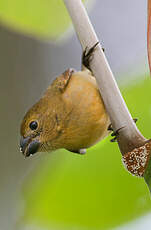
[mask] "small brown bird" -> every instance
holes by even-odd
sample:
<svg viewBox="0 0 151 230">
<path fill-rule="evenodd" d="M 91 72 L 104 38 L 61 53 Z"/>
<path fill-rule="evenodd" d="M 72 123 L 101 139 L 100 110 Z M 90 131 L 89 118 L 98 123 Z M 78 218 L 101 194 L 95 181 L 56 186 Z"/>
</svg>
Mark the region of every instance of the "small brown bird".
<svg viewBox="0 0 151 230">
<path fill-rule="evenodd" d="M 83 67 L 82 71 L 77 72 L 73 69 L 69 69 L 55 79 L 51 85 L 49 86 L 44 95 L 26 114 L 21 125 L 21 131 L 20 150 L 26 157 L 38 152 L 50 151 L 63 148 L 75 153 L 84 154 L 86 149 L 102 139 L 110 133 L 108 129 L 110 122 L 109 118 L 104 106 L 95 78 L 90 70 L 89 63 L 97 42 L 90 50 L 86 50 L 83 52 L 82 61 Z"/>
</svg>

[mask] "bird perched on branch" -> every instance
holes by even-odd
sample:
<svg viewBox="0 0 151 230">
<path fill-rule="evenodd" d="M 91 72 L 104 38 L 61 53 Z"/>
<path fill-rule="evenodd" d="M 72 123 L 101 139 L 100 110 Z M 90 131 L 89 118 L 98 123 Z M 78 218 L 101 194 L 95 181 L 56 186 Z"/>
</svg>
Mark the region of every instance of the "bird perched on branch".
<svg viewBox="0 0 151 230">
<path fill-rule="evenodd" d="M 21 131 L 20 150 L 26 157 L 38 152 L 50 151 L 63 148 L 75 153 L 84 154 L 87 148 L 95 144 L 109 134 L 108 128 L 110 123 L 110 121 L 98 88 L 94 77 L 90 69 L 89 63 L 97 43 L 91 49 L 83 51 L 82 62 L 83 66 L 82 71 L 77 72 L 73 69 L 69 69 L 55 79 L 51 85 L 50 85 L 41 99 L 28 111 L 23 119 L 21 126 Z"/>
</svg>

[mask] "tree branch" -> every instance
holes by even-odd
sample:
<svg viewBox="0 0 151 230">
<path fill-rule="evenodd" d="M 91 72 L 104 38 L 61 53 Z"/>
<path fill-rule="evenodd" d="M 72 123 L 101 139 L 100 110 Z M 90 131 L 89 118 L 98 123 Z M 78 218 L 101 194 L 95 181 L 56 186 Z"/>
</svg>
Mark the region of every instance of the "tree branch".
<svg viewBox="0 0 151 230">
<path fill-rule="evenodd" d="M 136 147 L 144 144 L 146 140 L 141 134 L 137 128 L 130 114 L 122 97 L 118 87 L 114 79 L 113 74 L 110 68 L 106 58 L 100 46 L 98 46 L 95 51 L 93 59 L 91 63 L 91 68 L 97 81 L 99 88 L 112 124 L 114 130 L 117 130 L 122 127 L 124 128 L 120 130 L 120 134 L 118 140 L 119 146 L 121 150 L 122 154 L 132 150 Z M 98 40 L 98 39 L 93 28 L 86 11 L 83 5 L 81 0 L 63 0 L 66 6 L 72 19 L 74 26 L 83 49 L 86 47 L 92 47 Z"/>
<path fill-rule="evenodd" d="M 114 131 L 120 129 L 120 131 L 117 139 L 119 147 L 123 156 L 123 161 L 127 169 L 133 174 L 137 176 L 143 176 L 145 171 L 148 167 L 149 158 L 150 160 L 151 141 L 144 138 L 143 136 L 137 128 L 133 120 L 123 99 L 121 94 L 108 63 L 106 58 L 102 50 L 101 45 L 97 46 L 92 60 L 90 66 L 97 81 L 103 100 L 111 121 Z M 81 0 L 64 0 L 64 2 L 70 15 L 78 37 L 83 49 L 87 47 L 90 48 L 98 41 L 97 37 L 83 5 Z M 151 174 L 146 180 L 149 185 L 149 178 L 151 178 Z"/>
</svg>

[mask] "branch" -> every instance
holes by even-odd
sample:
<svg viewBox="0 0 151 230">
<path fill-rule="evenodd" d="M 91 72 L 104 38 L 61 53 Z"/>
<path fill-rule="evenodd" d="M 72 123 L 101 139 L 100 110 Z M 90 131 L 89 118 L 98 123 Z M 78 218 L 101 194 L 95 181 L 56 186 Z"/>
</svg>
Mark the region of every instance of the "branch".
<svg viewBox="0 0 151 230">
<path fill-rule="evenodd" d="M 106 58 L 104 54 L 100 45 L 97 46 L 92 60 L 90 66 L 97 81 L 105 106 L 110 118 L 113 128 L 115 131 L 123 127 L 120 131 L 117 139 L 119 147 L 123 156 L 123 160 L 128 170 L 132 173 L 138 176 L 142 176 L 143 175 L 150 156 L 150 152 L 151 146 L 150 141 L 146 140 L 137 128 L 133 120 L 123 99 L 113 75 Z M 70 15 L 78 37 L 83 49 L 87 47 L 90 48 L 98 41 L 98 39 L 86 12 L 81 0 L 63 0 Z"/>
</svg>

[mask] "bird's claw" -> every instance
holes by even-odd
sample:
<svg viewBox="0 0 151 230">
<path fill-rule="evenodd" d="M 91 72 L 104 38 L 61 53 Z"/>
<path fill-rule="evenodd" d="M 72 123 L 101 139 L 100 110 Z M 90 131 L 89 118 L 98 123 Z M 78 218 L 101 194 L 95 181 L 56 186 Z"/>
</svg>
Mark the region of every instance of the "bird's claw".
<svg viewBox="0 0 151 230">
<path fill-rule="evenodd" d="M 90 64 L 91 59 L 92 61 L 92 56 L 94 52 L 96 47 L 99 43 L 98 41 L 97 43 L 93 45 L 89 50 L 87 46 L 83 52 L 82 57 L 82 63 L 85 67 L 91 71 Z M 102 49 L 104 53 L 104 48 L 102 48 Z"/>
<path fill-rule="evenodd" d="M 112 131 L 111 136 L 115 138 L 113 138 L 109 141 L 114 142 L 118 141 L 117 140 L 117 136 L 119 135 L 119 131 L 123 128 L 125 127 L 122 127 L 118 129 L 115 131 L 114 132 L 113 128 L 111 123 L 108 127 L 108 131 Z M 136 118 L 135 118 L 132 120 L 136 123 L 138 119 Z"/>
</svg>

